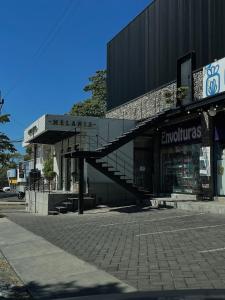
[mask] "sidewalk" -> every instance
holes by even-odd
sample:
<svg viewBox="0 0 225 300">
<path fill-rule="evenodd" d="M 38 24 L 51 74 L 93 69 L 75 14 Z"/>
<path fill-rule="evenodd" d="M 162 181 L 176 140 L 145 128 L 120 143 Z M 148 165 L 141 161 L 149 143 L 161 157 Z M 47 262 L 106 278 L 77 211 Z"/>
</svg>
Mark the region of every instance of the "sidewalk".
<svg viewBox="0 0 225 300">
<path fill-rule="evenodd" d="M 177 201 L 173 200 L 175 201 L 165 201 L 167 206 L 173 207 L 178 209 L 196 212 L 208 213 L 217 214 L 225 214 L 225 202 L 215 201 Z"/>
<path fill-rule="evenodd" d="M 69 254 L 48 242 L 44 239 L 28 231 L 5 218 L 0 218 L 0 249 L 4 255 L 26 286 L 31 295 L 36 299 L 55 299 L 61 297 L 94 295 L 101 294 L 134 292 L 135 289 L 111 275 Z"/>
</svg>

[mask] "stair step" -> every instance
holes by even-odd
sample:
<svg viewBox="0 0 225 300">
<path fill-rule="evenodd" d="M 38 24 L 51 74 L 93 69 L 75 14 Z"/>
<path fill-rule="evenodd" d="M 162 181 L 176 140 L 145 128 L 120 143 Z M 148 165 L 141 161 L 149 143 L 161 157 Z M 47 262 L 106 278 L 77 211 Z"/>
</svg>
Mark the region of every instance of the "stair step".
<svg viewBox="0 0 225 300">
<path fill-rule="evenodd" d="M 48 215 L 58 215 L 59 213 L 59 212 L 55 210 L 50 210 L 52 211 L 48 211 Z"/>
<path fill-rule="evenodd" d="M 100 165 L 102 166 L 101 167 L 105 169 L 110 169 L 115 167 L 109 165 L 105 166 Z"/>
<path fill-rule="evenodd" d="M 67 212 L 67 208 L 64 206 L 58 206 L 56 207 L 55 207 L 59 213 L 66 213 Z"/>
<path fill-rule="evenodd" d="M 143 189 L 139 188 L 137 189 L 141 192 L 145 192 L 143 193 L 147 192 L 148 193 L 150 191 Z"/>
</svg>

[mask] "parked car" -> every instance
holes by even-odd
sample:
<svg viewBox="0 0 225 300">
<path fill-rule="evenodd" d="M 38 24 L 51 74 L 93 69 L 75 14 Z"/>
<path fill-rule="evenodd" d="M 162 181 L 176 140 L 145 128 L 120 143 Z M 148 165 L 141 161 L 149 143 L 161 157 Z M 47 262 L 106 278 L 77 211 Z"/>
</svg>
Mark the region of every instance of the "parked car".
<svg viewBox="0 0 225 300">
<path fill-rule="evenodd" d="M 11 188 L 9 187 L 4 187 L 1 189 L 5 192 L 10 192 L 11 190 Z"/>
</svg>

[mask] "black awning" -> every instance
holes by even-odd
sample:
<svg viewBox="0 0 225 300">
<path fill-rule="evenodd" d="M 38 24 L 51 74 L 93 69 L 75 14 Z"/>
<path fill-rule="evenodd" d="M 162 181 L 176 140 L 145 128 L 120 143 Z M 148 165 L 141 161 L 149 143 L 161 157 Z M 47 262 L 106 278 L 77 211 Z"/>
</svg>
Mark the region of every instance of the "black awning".
<svg viewBox="0 0 225 300">
<path fill-rule="evenodd" d="M 75 132 L 67 131 L 58 131 L 48 130 L 28 141 L 29 143 L 46 144 L 54 144 L 58 142 L 67 138 L 69 138 L 75 135 Z M 78 135 L 78 132 L 77 133 Z"/>
</svg>

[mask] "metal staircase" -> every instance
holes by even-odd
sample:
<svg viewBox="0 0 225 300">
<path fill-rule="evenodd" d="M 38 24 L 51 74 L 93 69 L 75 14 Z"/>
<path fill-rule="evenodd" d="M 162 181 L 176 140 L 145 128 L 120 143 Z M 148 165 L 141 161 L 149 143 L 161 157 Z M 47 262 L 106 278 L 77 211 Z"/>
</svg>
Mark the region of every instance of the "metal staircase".
<svg viewBox="0 0 225 300">
<path fill-rule="evenodd" d="M 89 141 L 87 149 L 84 149 L 81 147 L 78 149 L 76 144 L 74 151 L 70 151 L 64 155 L 67 157 L 84 157 L 89 164 L 102 173 L 131 193 L 139 199 L 141 200 L 145 199 L 149 199 L 153 196 L 152 192 L 136 185 L 133 179 L 133 161 L 131 167 L 127 159 L 127 154 L 118 149 L 132 140 L 148 129 L 153 125 L 155 121 L 159 122 L 160 116 L 164 114 L 164 112 L 161 112 L 152 117 L 145 120 L 136 125 L 134 128 L 124 133 L 120 136 L 111 141 L 107 141 L 98 135 L 95 137 L 88 137 Z M 126 159 L 121 159 L 121 154 L 125 155 Z M 114 162 L 110 165 L 108 161 Z M 93 143 L 95 146 L 93 149 Z"/>
<path fill-rule="evenodd" d="M 121 174 L 121 171 L 116 170 L 114 167 L 105 162 L 98 162 L 96 158 L 86 158 L 86 160 L 89 164 L 102 173 L 131 193 L 139 199 L 141 199 L 141 200 L 150 198 L 152 195 L 149 191 L 144 189 L 137 186 L 133 183 L 131 178 L 128 178 L 126 174 Z"/>
<path fill-rule="evenodd" d="M 100 156 L 98 157 L 103 157 L 119 148 L 132 140 L 139 135 L 151 127 L 154 122 L 155 121 L 159 122 L 159 117 L 164 115 L 164 112 L 161 112 L 152 117 L 145 120 L 136 125 L 133 129 L 131 129 L 123 134 L 117 138 L 113 140 L 108 142 L 100 147 L 96 149 L 96 154 Z"/>
</svg>

